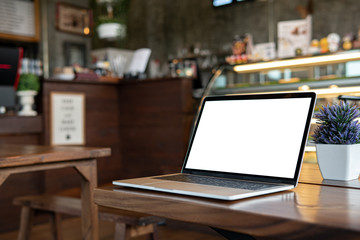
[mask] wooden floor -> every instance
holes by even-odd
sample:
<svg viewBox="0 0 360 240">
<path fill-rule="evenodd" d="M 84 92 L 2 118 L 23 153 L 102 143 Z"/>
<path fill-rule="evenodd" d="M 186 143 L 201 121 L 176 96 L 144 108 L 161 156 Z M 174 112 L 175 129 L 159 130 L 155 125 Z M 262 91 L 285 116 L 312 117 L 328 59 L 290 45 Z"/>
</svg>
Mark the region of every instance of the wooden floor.
<svg viewBox="0 0 360 240">
<path fill-rule="evenodd" d="M 210 229 L 206 228 L 208 227 L 196 226 L 174 222 L 168 222 L 167 224 L 159 226 L 159 232 L 160 240 L 224 240 L 224 238 L 218 235 Z M 63 221 L 63 234 L 65 240 L 76 240 L 81 239 L 81 235 L 80 218 L 71 218 Z M 30 240 L 47 240 L 51 239 L 50 233 L 50 229 L 49 224 L 41 224 L 33 226 Z M 113 232 L 114 226 L 112 223 L 100 221 L 100 240 L 113 240 Z M 17 231 L 12 232 L 0 234 L 0 240 L 13 240 L 17 239 Z M 145 240 L 145 237 L 136 237 L 138 238 L 133 238 L 133 240 Z"/>
</svg>

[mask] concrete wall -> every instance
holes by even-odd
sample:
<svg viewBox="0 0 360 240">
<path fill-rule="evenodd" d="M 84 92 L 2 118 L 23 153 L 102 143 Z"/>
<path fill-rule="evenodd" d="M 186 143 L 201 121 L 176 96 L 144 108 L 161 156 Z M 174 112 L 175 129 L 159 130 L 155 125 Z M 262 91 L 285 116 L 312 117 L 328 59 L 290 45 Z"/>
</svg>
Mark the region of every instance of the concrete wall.
<svg viewBox="0 0 360 240">
<path fill-rule="evenodd" d="M 307 6 L 308 0 L 259 0 L 251 2 L 240 3 L 218 8 L 212 7 L 211 0 L 131 0 L 128 27 L 128 48 L 133 49 L 148 47 L 153 50 L 152 58 L 163 60 L 178 56 L 182 50 L 193 46 L 210 50 L 215 53 L 230 52 L 232 38 L 237 34 L 251 33 L 255 43 L 266 42 L 270 39 L 276 39 L 276 26 L 278 21 L 301 19 L 300 14 L 295 10 L 298 5 Z M 350 32 L 356 32 L 360 24 L 360 0 L 313 0 L 314 11 L 313 16 L 313 38 L 321 38 L 333 32 L 343 35 Z"/>
<path fill-rule="evenodd" d="M 231 43 L 234 35 L 239 34 L 251 33 L 255 43 L 267 42 L 272 39 L 276 41 L 277 21 L 301 19 L 300 14 L 295 10 L 298 5 L 306 6 L 309 0 L 258 0 L 216 8 L 212 7 L 211 0 L 130 0 L 127 43 L 125 48 L 134 49 L 147 47 L 152 49 L 152 59 L 158 59 L 163 62 L 169 59 L 183 55 L 185 51 L 191 47 L 210 50 L 213 54 L 226 55 L 231 52 Z M 343 35 L 350 32 L 356 32 L 360 25 L 360 0 L 313 0 L 313 38 L 321 38 L 333 32 Z M 85 44 L 89 54 L 91 47 L 90 38 L 58 31 L 55 26 L 56 22 L 56 17 L 55 13 L 57 0 L 41 0 L 41 4 L 45 4 L 47 9 L 48 41 L 49 69 L 51 74 L 55 66 L 64 66 L 65 62 L 63 45 L 65 41 Z M 89 7 L 89 0 L 78 0 L 75 5 Z M 63 2 L 73 3 L 71 0 L 63 0 Z"/>
<path fill-rule="evenodd" d="M 56 29 L 56 3 L 60 1 L 57 0 L 41 0 L 40 4 L 42 8 L 47 10 L 44 15 L 44 10 L 42 16 L 42 21 L 46 21 L 47 29 L 47 34 L 43 30 L 42 35 L 42 42 L 48 42 L 48 52 L 47 50 L 48 57 L 48 61 L 44 61 L 45 66 L 48 62 L 50 75 L 51 76 L 54 68 L 59 66 L 60 67 L 66 66 L 65 65 L 64 42 L 70 42 L 80 44 L 84 44 L 86 47 L 88 55 L 88 62 L 90 62 L 90 58 L 89 54 L 91 47 L 91 38 L 79 35 L 63 32 Z M 76 6 L 88 8 L 89 6 L 89 0 L 77 0 L 76 2 L 69 0 L 62 0 L 61 3 L 68 3 L 72 4 Z M 41 50 L 44 51 L 44 47 L 43 44 Z"/>
</svg>

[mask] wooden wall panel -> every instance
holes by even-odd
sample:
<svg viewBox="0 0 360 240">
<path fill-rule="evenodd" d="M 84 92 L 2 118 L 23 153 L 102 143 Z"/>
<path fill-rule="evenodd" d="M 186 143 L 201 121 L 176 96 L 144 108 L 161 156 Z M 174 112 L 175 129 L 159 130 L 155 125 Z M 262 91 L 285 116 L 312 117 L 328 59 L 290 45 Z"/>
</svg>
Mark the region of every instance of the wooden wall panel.
<svg viewBox="0 0 360 240">
<path fill-rule="evenodd" d="M 186 151 L 194 109 L 194 101 L 192 97 L 192 81 L 189 79 L 164 79 L 160 81 L 137 82 L 124 84 L 119 87 L 120 113 L 120 129 L 123 163 L 124 173 L 122 178 L 147 176 L 159 174 L 176 172 L 180 170 Z"/>
</svg>

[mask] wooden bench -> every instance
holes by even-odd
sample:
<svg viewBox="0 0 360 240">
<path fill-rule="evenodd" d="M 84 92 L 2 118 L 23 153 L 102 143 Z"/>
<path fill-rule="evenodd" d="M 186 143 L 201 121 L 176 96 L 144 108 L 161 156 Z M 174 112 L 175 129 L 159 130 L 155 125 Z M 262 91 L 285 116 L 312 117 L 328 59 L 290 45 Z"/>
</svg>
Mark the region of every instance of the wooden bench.
<svg viewBox="0 0 360 240">
<path fill-rule="evenodd" d="M 19 232 L 18 239 L 21 240 L 29 239 L 32 223 L 32 219 L 35 214 L 46 214 L 50 215 L 51 230 L 53 239 L 59 240 L 62 239 L 61 222 L 61 214 L 65 214 L 75 216 L 81 216 L 81 202 L 79 198 L 59 196 L 49 195 L 37 195 L 33 196 L 24 196 L 15 198 L 13 202 L 16 205 L 22 206 Z M 144 235 L 149 235 L 149 239 L 155 240 L 158 239 L 157 227 L 158 223 L 163 223 L 164 219 L 158 217 L 106 207 L 99 206 L 99 220 L 110 221 L 115 223 L 115 235 L 114 239 L 119 240 L 127 240 L 133 237 Z"/>
</svg>

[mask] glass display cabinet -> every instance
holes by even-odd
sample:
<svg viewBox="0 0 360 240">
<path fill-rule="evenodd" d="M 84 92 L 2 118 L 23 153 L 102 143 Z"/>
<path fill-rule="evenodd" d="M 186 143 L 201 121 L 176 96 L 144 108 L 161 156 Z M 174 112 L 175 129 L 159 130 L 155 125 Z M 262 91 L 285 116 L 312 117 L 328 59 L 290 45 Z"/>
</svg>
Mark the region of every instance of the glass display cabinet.
<svg viewBox="0 0 360 240">
<path fill-rule="evenodd" d="M 278 92 L 303 91 L 313 91 L 317 93 L 316 111 L 323 105 L 339 101 L 339 97 L 350 96 L 356 96 L 360 97 L 360 50 L 335 53 L 332 54 L 264 62 L 236 65 L 224 65 L 215 71 L 213 76 L 204 92 L 204 96 L 213 95 L 236 94 L 244 94 Z M 312 162 L 316 160 L 315 148 L 309 140 L 304 161 Z M 312 122 L 311 135 L 316 123 L 315 118 Z"/>
</svg>

